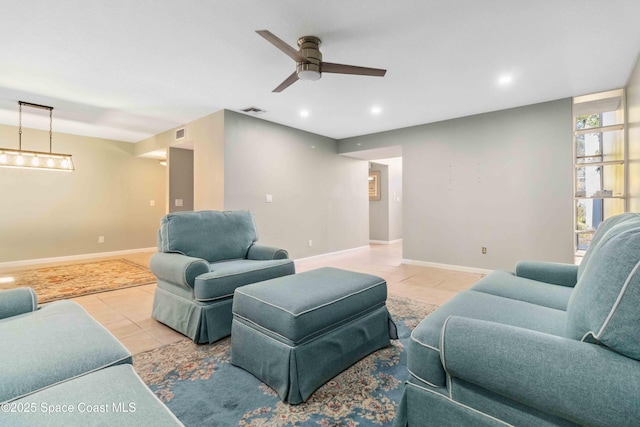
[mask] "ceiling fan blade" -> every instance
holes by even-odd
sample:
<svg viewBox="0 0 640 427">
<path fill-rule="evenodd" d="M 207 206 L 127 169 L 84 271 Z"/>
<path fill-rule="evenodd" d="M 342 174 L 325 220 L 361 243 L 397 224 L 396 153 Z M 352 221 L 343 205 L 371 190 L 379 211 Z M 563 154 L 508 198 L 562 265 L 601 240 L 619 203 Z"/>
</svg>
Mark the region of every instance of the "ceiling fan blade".
<svg viewBox="0 0 640 427">
<path fill-rule="evenodd" d="M 279 38 L 269 31 L 267 30 L 257 30 L 256 33 L 257 33 L 276 47 L 290 57 L 295 61 L 300 62 L 310 62 L 307 58 L 295 49 Z"/>
<path fill-rule="evenodd" d="M 290 76 L 285 79 L 281 84 L 272 91 L 277 93 L 281 92 L 288 87 L 294 83 L 298 80 L 297 72 L 293 72 Z"/>
<path fill-rule="evenodd" d="M 322 62 L 321 65 L 321 71 L 327 73 L 349 74 L 356 75 L 377 76 L 382 77 L 386 74 L 386 70 L 382 69 L 363 67 L 341 64 Z"/>
</svg>

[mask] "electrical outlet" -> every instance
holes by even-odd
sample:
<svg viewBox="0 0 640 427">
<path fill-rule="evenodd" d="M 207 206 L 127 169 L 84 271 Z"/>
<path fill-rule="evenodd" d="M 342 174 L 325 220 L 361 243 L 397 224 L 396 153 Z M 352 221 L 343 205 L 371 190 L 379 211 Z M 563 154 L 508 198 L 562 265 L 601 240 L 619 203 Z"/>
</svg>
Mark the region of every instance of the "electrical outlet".
<svg viewBox="0 0 640 427">
<path fill-rule="evenodd" d="M 155 200 L 150 200 L 149 205 L 149 206 L 153 206 L 151 207 L 155 206 Z"/>
<path fill-rule="evenodd" d="M 482 247 L 482 254 L 487 254 L 487 249 L 486 247 Z"/>
<path fill-rule="evenodd" d="M 98 243 L 104 243 L 105 239 L 104 236 L 99 236 L 98 239 Z"/>
<path fill-rule="evenodd" d="M 183 205 L 183 199 L 175 199 L 175 206 L 178 207 L 182 207 Z"/>
<path fill-rule="evenodd" d="M 308 241 L 308 246 L 311 247 L 312 247 L 313 243 L 311 239 L 309 240 Z"/>
<path fill-rule="evenodd" d="M 273 202 L 273 198 L 272 195 L 267 194 L 265 199 L 266 201 L 266 203 L 271 203 Z"/>
</svg>

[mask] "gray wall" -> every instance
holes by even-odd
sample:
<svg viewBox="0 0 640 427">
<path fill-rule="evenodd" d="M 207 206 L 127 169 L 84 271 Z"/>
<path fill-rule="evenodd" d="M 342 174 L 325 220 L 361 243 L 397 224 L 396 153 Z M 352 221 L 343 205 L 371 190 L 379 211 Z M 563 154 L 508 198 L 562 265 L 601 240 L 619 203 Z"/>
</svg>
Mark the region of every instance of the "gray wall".
<svg viewBox="0 0 640 427">
<path fill-rule="evenodd" d="M 389 205 L 390 201 L 389 192 L 389 168 L 387 165 L 371 162 L 371 166 L 370 171 L 380 171 L 380 200 L 374 201 L 369 201 L 369 236 L 370 240 L 386 241 L 390 241 L 389 232 L 389 226 L 390 222 L 389 211 Z"/>
<path fill-rule="evenodd" d="M 194 153 L 192 150 L 170 147 L 168 155 L 169 181 L 169 212 L 190 211 L 194 211 Z M 176 199 L 182 199 L 183 206 L 176 206 Z"/>
<path fill-rule="evenodd" d="M 571 99 L 556 101 L 342 140 L 338 150 L 343 153 L 402 144 L 403 156 L 403 259 L 490 269 L 501 268 L 512 269 L 518 259 L 533 259 L 572 263 L 572 202 L 572 160 Z M 486 255 L 481 254 L 481 246 L 489 248 Z"/>
<path fill-rule="evenodd" d="M 628 173 L 628 182 L 629 186 L 628 190 L 629 200 L 628 209 L 632 212 L 640 212 L 640 56 L 633 69 L 626 89 L 627 103 L 628 131 L 629 164 Z"/>
<path fill-rule="evenodd" d="M 261 243 L 286 248 L 294 259 L 364 246 L 368 244 L 368 228 L 367 162 L 338 155 L 335 140 L 225 110 L 224 131 L 224 208 L 228 210 L 247 209 L 254 211 Z M 273 203 L 266 203 L 266 194 L 272 195 Z M 314 246 L 308 247 L 308 240 L 312 240 Z"/>
<path fill-rule="evenodd" d="M 392 241 L 403 238 L 403 226 L 402 222 L 403 210 L 402 200 L 403 196 L 402 185 L 402 158 L 390 159 L 388 164 L 389 172 L 389 240 Z"/>
<path fill-rule="evenodd" d="M 165 169 L 157 160 L 138 158 L 134 155 L 134 145 L 129 143 L 53 132 L 53 151 L 72 154 L 77 171 L 69 173 L 34 170 L 0 168 L 0 186 L 3 192 L 0 202 L 1 221 L 0 232 L 0 262 L 5 262 L 154 247 L 157 243 L 156 235 L 160 219 L 164 213 L 166 180 Z M 23 129 L 23 149 L 48 152 L 48 131 Z M 13 126 L 0 125 L 0 147 L 17 147 L 18 128 Z M 98 236 L 105 236 L 105 243 L 98 243 Z M 156 203 L 150 207 L 151 199 Z"/>
</svg>

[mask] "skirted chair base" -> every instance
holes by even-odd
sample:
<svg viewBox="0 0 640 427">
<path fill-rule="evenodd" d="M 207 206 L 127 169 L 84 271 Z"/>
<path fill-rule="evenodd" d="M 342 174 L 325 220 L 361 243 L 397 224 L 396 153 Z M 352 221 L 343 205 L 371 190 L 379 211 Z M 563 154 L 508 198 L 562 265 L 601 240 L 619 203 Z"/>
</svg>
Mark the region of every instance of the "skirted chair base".
<svg viewBox="0 0 640 427">
<path fill-rule="evenodd" d="M 197 343 L 212 343 L 231 334 L 232 306 L 233 298 L 229 297 L 212 303 L 210 302 L 204 303 L 183 298 L 175 294 L 162 289 L 159 284 L 155 292 L 152 314 L 153 318 L 188 337 Z"/>
</svg>

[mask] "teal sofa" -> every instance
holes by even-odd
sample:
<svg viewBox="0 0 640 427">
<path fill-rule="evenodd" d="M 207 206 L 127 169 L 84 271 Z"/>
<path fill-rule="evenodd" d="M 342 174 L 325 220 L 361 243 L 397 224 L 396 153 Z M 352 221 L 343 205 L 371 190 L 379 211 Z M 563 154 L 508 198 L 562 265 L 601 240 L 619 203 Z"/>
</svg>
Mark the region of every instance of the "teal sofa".
<svg viewBox="0 0 640 427">
<path fill-rule="evenodd" d="M 467 291 L 460 293 L 422 321 L 414 330 L 407 350 L 409 374 L 393 427 L 416 426 L 507 425 L 539 426 L 559 425 L 636 426 L 640 424 L 640 214 L 630 213 L 609 218 L 598 228 L 580 266 L 541 262 L 519 262 L 515 274 L 502 271 L 493 271 Z"/>
<path fill-rule="evenodd" d="M 197 343 L 211 343 L 231 334 L 233 294 L 236 288 L 242 286 L 295 273 L 295 266 L 285 250 L 257 244 L 258 236 L 253 215 L 250 211 L 202 211 L 171 213 L 162 218 L 159 233 L 158 252 L 151 257 L 150 268 L 157 278 L 157 286 L 154 298 L 152 317 L 190 338 Z"/>
<path fill-rule="evenodd" d="M 133 369 L 131 354 L 113 335 L 97 322 L 77 303 L 70 301 L 53 302 L 38 308 L 36 294 L 30 287 L 0 291 L 0 425 L 21 426 L 80 426 L 103 425 L 180 426 L 180 422 L 150 391 Z"/>
</svg>

